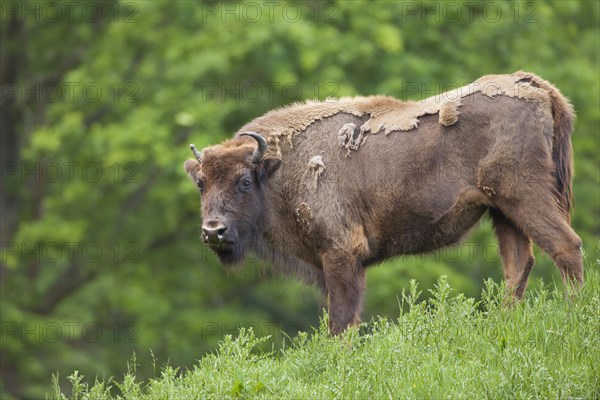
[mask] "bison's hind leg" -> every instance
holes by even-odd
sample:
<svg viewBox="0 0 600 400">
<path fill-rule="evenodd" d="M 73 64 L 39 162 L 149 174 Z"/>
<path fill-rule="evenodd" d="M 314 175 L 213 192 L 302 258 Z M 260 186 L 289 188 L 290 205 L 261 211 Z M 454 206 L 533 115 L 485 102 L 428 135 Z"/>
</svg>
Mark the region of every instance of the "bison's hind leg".
<svg viewBox="0 0 600 400">
<path fill-rule="evenodd" d="M 583 264 L 581 251 L 582 241 L 570 226 L 564 214 L 559 207 L 553 193 L 550 189 L 546 190 L 531 185 L 527 190 L 523 190 L 521 194 L 513 198 L 497 198 L 497 205 L 501 212 L 517 227 L 543 250 L 550 255 L 559 269 L 563 281 L 567 287 L 573 285 L 578 286 L 583 283 Z"/>
<path fill-rule="evenodd" d="M 531 240 L 498 210 L 494 209 L 490 209 L 491 215 L 499 245 L 500 252 L 503 262 L 504 277 L 507 283 L 507 288 L 512 291 L 515 297 L 522 298 L 528 281 L 529 276 L 535 261 L 532 250 Z"/>
</svg>

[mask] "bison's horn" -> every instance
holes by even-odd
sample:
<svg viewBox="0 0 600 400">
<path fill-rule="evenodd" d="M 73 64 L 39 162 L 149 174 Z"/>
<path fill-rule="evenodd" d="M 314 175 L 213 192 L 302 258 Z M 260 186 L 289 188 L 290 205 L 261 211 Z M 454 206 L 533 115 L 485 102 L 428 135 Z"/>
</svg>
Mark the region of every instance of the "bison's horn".
<svg viewBox="0 0 600 400">
<path fill-rule="evenodd" d="M 196 158 L 199 163 L 201 163 L 202 154 L 196 149 L 194 144 L 190 144 L 190 147 Z"/>
<path fill-rule="evenodd" d="M 256 164 L 260 162 L 264 155 L 266 151 L 268 146 L 266 141 L 262 136 L 255 132 L 243 132 L 238 136 L 249 136 L 253 138 L 257 141 L 258 145 L 257 149 L 253 153 L 252 158 L 252 162 Z"/>
</svg>

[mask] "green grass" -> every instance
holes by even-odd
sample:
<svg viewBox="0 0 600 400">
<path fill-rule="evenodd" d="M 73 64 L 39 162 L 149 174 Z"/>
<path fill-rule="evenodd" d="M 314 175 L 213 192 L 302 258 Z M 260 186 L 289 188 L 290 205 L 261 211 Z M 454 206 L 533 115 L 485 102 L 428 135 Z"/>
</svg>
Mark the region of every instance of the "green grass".
<svg viewBox="0 0 600 400">
<path fill-rule="evenodd" d="M 488 280 L 480 302 L 453 292 L 444 278 L 440 279 L 429 301 L 420 301 L 416 282 L 401 300 L 402 311 L 396 323 L 382 319 L 365 324 L 334 339 L 326 334 L 326 314 L 317 330 L 286 340 L 281 351 L 261 351 L 270 338 L 257 338 L 251 330 L 241 330 L 236 337 L 226 336 L 215 352 L 200 359 L 191 370 L 179 370 L 166 364 L 155 378 L 145 382 L 137 382 L 135 374 L 135 358 L 130 365 L 130 372 L 120 379 L 87 384 L 77 372 L 68 377 L 72 392 L 63 394 L 56 376 L 51 398 L 96 399 L 122 398 L 155 399 L 254 398 L 432 398 L 437 399 L 512 398 L 573 398 L 600 399 L 600 274 L 597 264 L 586 269 L 586 286 L 568 301 L 561 290 L 544 286 L 536 292 L 530 291 L 525 301 L 510 304 L 500 286 Z"/>
</svg>

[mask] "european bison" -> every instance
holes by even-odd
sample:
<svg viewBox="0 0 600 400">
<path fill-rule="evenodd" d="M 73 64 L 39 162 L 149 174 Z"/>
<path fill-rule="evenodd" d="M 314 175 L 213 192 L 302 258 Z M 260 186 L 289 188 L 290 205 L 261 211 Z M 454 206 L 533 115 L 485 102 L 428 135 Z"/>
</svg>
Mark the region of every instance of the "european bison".
<svg viewBox="0 0 600 400">
<path fill-rule="evenodd" d="M 365 286 L 365 268 L 395 255 L 427 252 L 458 242 L 488 209 L 499 241 L 507 284 L 516 297 L 522 297 L 533 265 L 532 240 L 553 258 L 565 283 L 583 283 L 581 240 L 571 228 L 569 216 L 572 193 L 572 149 L 570 139 L 574 115 L 570 102 L 551 84 L 531 73 L 517 72 L 510 75 L 487 75 L 469 85 L 419 102 L 404 102 L 385 96 L 342 98 L 336 101 L 308 102 L 274 110 L 242 127 L 232 140 L 199 151 L 190 145 L 197 159 L 185 161 L 185 170 L 201 190 L 202 238 L 225 264 L 240 263 L 249 250 L 286 271 L 295 273 L 321 288 L 328 299 L 331 333 L 336 334 L 359 321 Z"/>
</svg>

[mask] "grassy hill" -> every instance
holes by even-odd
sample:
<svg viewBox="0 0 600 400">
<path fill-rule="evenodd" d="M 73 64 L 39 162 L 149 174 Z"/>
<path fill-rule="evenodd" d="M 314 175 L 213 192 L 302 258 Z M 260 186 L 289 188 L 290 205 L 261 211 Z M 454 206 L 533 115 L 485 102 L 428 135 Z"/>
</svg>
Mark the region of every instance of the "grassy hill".
<svg viewBox="0 0 600 400">
<path fill-rule="evenodd" d="M 322 318 L 320 329 L 286 339 L 283 350 L 268 350 L 273 344 L 269 337 L 256 337 L 251 330 L 241 330 L 236 337 L 227 336 L 215 352 L 200 359 L 192 369 L 180 370 L 167 364 L 148 382 L 137 382 L 135 356 L 131 361 L 128 374 L 121 379 L 107 379 L 90 384 L 76 372 L 68 378 L 71 388 L 63 394 L 58 378 L 54 376 L 54 390 L 50 398 L 99 399 L 126 398 L 149 399 L 260 398 L 545 398 L 600 399 L 600 274 L 598 260 L 595 265 L 586 267 L 586 286 L 567 301 L 562 290 L 546 285 L 537 291 L 528 293 L 526 300 L 515 304 L 504 296 L 504 289 L 491 281 L 487 282 L 480 302 L 453 291 L 444 278 L 440 279 L 429 301 L 419 301 L 418 285 L 413 282 L 410 291 L 400 299 L 401 312 L 397 321 L 379 320 L 368 323 L 337 338 L 330 338 L 326 333 L 327 315 Z"/>
</svg>

